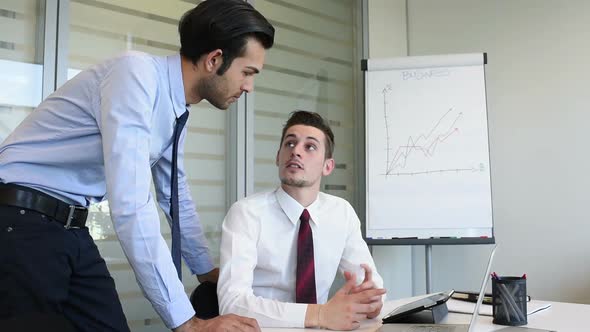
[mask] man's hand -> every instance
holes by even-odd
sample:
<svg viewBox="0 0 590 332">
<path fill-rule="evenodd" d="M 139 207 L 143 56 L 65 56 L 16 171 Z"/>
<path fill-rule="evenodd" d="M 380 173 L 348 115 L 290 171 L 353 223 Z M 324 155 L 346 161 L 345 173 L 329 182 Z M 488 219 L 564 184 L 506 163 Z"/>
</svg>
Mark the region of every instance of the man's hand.
<svg viewBox="0 0 590 332">
<path fill-rule="evenodd" d="M 207 273 L 199 275 L 197 275 L 197 278 L 200 283 L 202 283 L 206 281 L 208 281 L 216 284 L 218 282 L 219 274 L 219 268 L 214 268 L 214 269 Z"/>
<path fill-rule="evenodd" d="M 256 320 L 255 319 L 239 316 L 232 314 L 220 316 L 207 320 L 202 320 L 194 317 L 173 330 L 175 332 L 228 332 L 234 331 L 243 332 L 260 332 L 260 329 Z"/>
<path fill-rule="evenodd" d="M 360 293 L 366 290 L 376 289 L 376 286 L 372 279 L 372 271 L 370 267 L 366 264 L 361 264 L 361 266 L 365 271 L 365 276 L 363 282 L 359 285 L 354 287 L 350 292 L 350 294 Z M 378 316 L 383 306 L 382 296 L 380 295 L 371 299 L 368 303 L 376 305 L 375 311 L 368 313 L 366 317 L 370 319 L 374 318 Z M 348 272 L 344 272 L 345 281 L 349 281 L 351 278 L 356 281 L 356 276 L 352 273 Z"/>
<path fill-rule="evenodd" d="M 375 312 L 380 312 L 382 305 L 375 300 L 387 292 L 385 289 L 375 288 L 374 286 L 370 289 L 360 289 L 361 285 L 355 286 L 357 276 L 353 273 L 348 273 L 346 284 L 324 305 L 322 305 L 319 314 L 319 325 L 322 327 L 335 330 L 352 330 L 359 327 L 361 321 L 366 319 Z M 351 292 L 356 289 L 356 293 Z"/>
</svg>

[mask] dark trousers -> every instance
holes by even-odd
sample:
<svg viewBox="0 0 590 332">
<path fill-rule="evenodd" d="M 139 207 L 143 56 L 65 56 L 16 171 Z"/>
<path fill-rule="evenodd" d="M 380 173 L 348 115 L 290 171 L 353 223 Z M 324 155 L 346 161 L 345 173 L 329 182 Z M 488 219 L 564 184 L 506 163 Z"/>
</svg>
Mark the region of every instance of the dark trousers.
<svg viewBox="0 0 590 332">
<path fill-rule="evenodd" d="M 39 213 L 9 206 L 0 206 L 0 330 L 4 330 L 1 322 L 13 324 L 20 319 L 28 325 L 34 316 L 43 317 L 52 316 L 65 318 L 78 331 L 129 331 L 125 317 L 112 279 L 87 228 L 66 230 L 61 224 Z"/>
</svg>

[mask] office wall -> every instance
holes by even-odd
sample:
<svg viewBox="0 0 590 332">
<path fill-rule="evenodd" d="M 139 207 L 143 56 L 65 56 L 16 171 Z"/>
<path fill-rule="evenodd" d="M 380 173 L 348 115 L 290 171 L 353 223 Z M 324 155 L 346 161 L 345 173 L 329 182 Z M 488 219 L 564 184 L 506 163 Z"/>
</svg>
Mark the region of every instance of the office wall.
<svg viewBox="0 0 590 332">
<path fill-rule="evenodd" d="M 489 62 L 486 68 L 495 231 L 499 247 L 493 269 L 500 274 L 527 274 L 529 292 L 534 298 L 569 302 L 590 303 L 590 196 L 587 191 L 590 186 L 590 150 L 586 147 L 590 141 L 590 95 L 588 79 L 590 75 L 590 23 L 587 19 L 590 9 L 590 3 L 584 0 L 556 1 L 549 0 L 491 1 L 477 0 L 409 0 L 407 6 L 408 55 L 420 55 L 487 51 Z M 479 287 L 486 257 L 490 250 L 488 246 L 438 246 L 433 249 L 433 290 L 475 288 Z M 424 293 L 424 248 L 412 248 L 413 264 L 413 293 Z M 369 17 L 372 26 L 379 26 L 381 30 L 397 28 L 400 23 L 395 12 L 390 16 L 382 13 Z M 391 39 L 382 34 L 369 42 L 387 44 L 398 35 L 395 31 Z M 368 0 L 371 7 L 380 1 Z M 385 271 L 391 267 L 380 265 Z"/>
</svg>

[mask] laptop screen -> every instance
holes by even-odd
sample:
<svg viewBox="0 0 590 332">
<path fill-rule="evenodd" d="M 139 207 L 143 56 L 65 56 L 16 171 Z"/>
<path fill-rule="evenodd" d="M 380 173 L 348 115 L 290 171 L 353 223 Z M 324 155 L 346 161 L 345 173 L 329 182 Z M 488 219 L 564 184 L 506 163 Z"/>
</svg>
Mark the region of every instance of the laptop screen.
<svg viewBox="0 0 590 332">
<path fill-rule="evenodd" d="M 473 332 L 475 328 L 475 323 L 478 316 L 480 307 L 483 301 L 487 283 L 490 278 L 491 268 L 495 252 L 497 248 L 497 243 L 493 248 L 493 249 L 490 255 L 486 270 L 484 274 L 481 288 L 479 294 L 477 302 L 470 322 L 468 332 Z"/>
</svg>

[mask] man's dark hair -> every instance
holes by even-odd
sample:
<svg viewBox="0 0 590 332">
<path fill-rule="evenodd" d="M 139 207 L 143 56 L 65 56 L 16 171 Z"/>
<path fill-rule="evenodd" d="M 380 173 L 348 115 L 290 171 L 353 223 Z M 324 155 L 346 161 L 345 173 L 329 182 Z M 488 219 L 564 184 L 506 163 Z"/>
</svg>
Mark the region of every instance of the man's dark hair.
<svg viewBox="0 0 590 332">
<path fill-rule="evenodd" d="M 247 40 L 254 37 L 265 49 L 271 48 L 274 42 L 274 27 L 267 21 L 265 17 L 244 0 L 206 0 L 184 14 L 181 19 L 178 26 L 181 46 L 180 54 L 196 63 L 201 56 L 217 49 L 221 49 L 223 62 L 216 74 L 223 75 L 235 58 L 245 55 Z"/>
<path fill-rule="evenodd" d="M 332 158 L 334 150 L 335 141 L 334 140 L 334 135 L 327 121 L 324 120 L 321 115 L 315 112 L 311 112 L 300 110 L 298 110 L 291 113 L 289 118 L 283 128 L 282 133 L 280 147 L 282 146 L 286 131 L 291 127 L 297 125 L 303 125 L 315 127 L 323 132 L 325 136 L 326 144 L 325 159 Z"/>
</svg>

